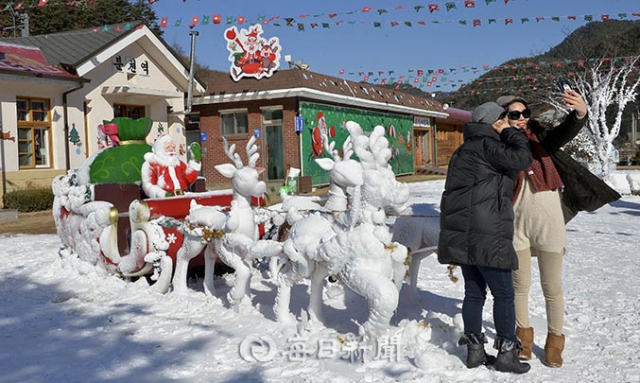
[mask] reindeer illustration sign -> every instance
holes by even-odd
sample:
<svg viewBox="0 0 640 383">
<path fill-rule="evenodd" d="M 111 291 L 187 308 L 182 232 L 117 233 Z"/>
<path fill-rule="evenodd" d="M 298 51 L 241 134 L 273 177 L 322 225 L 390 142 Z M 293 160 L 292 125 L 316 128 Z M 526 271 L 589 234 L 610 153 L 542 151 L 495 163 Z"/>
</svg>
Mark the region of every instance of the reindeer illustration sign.
<svg viewBox="0 0 640 383">
<path fill-rule="evenodd" d="M 259 79 L 266 77 L 271 77 L 274 72 L 280 67 L 281 49 L 278 38 L 274 37 L 268 40 L 262 37 L 263 31 L 260 23 L 250 27 L 249 30 L 242 29 L 238 32 L 235 26 L 228 28 L 225 32 L 224 36 L 227 42 L 227 48 L 230 53 L 229 58 L 231 64 L 230 73 L 234 81 L 238 81 L 243 77 L 252 77 Z"/>
</svg>

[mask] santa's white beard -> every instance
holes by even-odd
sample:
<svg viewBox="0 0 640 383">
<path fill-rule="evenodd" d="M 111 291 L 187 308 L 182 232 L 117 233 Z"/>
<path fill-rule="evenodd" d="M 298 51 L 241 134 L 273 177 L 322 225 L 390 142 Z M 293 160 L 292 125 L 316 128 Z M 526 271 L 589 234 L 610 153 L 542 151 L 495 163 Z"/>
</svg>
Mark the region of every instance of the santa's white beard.
<svg viewBox="0 0 640 383">
<path fill-rule="evenodd" d="M 166 154 L 160 155 L 156 154 L 155 157 L 156 161 L 163 166 L 174 167 L 179 166 L 180 162 L 179 158 L 174 154 L 175 155 Z"/>
</svg>

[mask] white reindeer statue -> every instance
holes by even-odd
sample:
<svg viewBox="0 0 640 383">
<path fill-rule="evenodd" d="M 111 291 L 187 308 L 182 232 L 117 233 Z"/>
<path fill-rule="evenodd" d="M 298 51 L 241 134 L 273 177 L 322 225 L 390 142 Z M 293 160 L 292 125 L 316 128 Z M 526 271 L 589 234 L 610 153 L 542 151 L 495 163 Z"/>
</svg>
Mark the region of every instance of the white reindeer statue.
<svg viewBox="0 0 640 383">
<path fill-rule="evenodd" d="M 266 184 L 259 180 L 259 174 L 255 167 L 259 155 L 256 139 L 253 135 L 246 145 L 248 166 L 244 166 L 240 157 L 235 151 L 235 144 L 229 147 L 227 141 L 223 138 L 225 154 L 235 163 L 214 166 L 222 175 L 232 180 L 233 190 L 233 200 L 228 214 L 221 212 L 219 207 L 201 206 L 193 202 L 189 214 L 185 219 L 185 238 L 177 256 L 176 269 L 173 280 L 174 292 L 183 293 L 187 290 L 186 279 L 188 262 L 205 248 L 205 266 L 204 289 L 206 295 L 213 295 L 215 290 L 213 280 L 215 263 L 217 256 L 227 265 L 235 269 L 236 281 L 228 295 L 229 304 L 236 309 L 249 291 L 251 267 L 246 258 L 250 245 L 259 239 L 259 232 L 250 198 L 262 196 L 266 190 Z"/>
<path fill-rule="evenodd" d="M 349 219 L 341 222 L 334 220 L 329 216 L 316 213 L 295 222 L 290 230 L 288 239 L 280 246 L 288 261 L 292 263 L 290 281 L 300 278 L 311 278 L 310 314 L 312 319 L 321 319 L 321 288 L 325 276 L 334 275 L 352 290 L 367 299 L 369 306 L 369 317 L 360 330 L 364 338 L 373 339 L 387 327 L 398 303 L 398 289 L 394 281 L 404 278 L 404 263 L 407 253 L 405 246 L 391 242 L 391 234 L 384 224 L 386 216 L 384 208 L 400 208 L 408 198 L 408 188 L 397 182 L 387 163 L 390 157 L 388 142 L 384 137 L 384 127 L 376 127 L 370 138 L 364 135 L 359 125 L 353 122 L 347 124 L 355 149 L 362 162 L 358 165 L 362 180 L 362 193 L 357 185 L 352 186 L 354 191 L 349 199 Z M 287 314 L 290 285 L 281 284 L 278 293 L 276 314 L 279 320 L 291 317 Z M 260 241 L 252 248 L 252 252 L 269 256 L 278 253 L 277 245 Z M 388 170 L 392 173 L 394 182 L 390 182 Z M 369 182 L 369 190 L 365 193 L 364 186 Z M 352 154 L 345 149 L 345 159 Z M 376 182 L 379 189 L 375 194 Z M 371 200 L 365 201 L 365 194 Z"/>
<path fill-rule="evenodd" d="M 348 205 L 359 206 L 360 188 L 363 182 L 361 165 L 351 158 L 353 151 L 351 137 L 347 138 L 343 146 L 343 154 L 341 158 L 335 147 L 335 142 L 329 143 L 328 136 L 323 136 L 324 149 L 333 158 L 319 158 L 315 160 L 318 165 L 329 172 L 330 185 L 329 190 L 329 197 L 323 208 L 316 212 L 304 214 L 298 211 L 295 198 L 285 200 L 282 207 L 289 206 L 287 220 L 291 227 L 284 243 L 273 241 L 259 241 L 252 248 L 252 254 L 256 257 L 270 256 L 272 265 L 272 277 L 276 279 L 278 290 L 274 310 L 277 320 L 288 323 L 296 321 L 289 309 L 291 287 L 304 279 L 311 278 L 309 312 L 312 320 L 321 320 L 322 288 L 327 272 L 322 265 L 314 261 L 316 251 L 320 243 L 336 235 L 336 231 L 341 231 L 355 223 L 354 215 L 333 215 L 347 210 Z M 280 271 L 274 271 L 273 261 L 279 261 Z M 350 199 L 347 190 L 352 190 L 352 195 Z"/>
</svg>

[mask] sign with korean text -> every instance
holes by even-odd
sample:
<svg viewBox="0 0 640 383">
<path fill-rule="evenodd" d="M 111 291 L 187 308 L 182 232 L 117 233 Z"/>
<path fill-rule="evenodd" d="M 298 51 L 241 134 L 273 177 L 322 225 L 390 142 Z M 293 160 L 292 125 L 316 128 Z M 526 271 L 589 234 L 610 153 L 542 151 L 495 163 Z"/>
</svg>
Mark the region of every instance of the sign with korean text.
<svg viewBox="0 0 640 383">
<path fill-rule="evenodd" d="M 115 69 L 119 72 L 124 72 L 128 74 L 138 74 L 144 76 L 149 76 L 149 64 L 147 60 L 139 60 L 135 58 L 118 55 L 113 57 L 113 64 Z"/>
</svg>

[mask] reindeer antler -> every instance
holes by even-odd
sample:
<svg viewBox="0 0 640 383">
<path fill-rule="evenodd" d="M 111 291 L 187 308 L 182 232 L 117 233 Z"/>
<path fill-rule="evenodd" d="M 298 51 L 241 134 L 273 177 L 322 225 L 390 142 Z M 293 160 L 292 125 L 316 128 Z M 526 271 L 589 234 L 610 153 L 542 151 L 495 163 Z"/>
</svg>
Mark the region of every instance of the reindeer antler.
<svg viewBox="0 0 640 383">
<path fill-rule="evenodd" d="M 347 161 L 350 159 L 354 152 L 353 143 L 350 135 L 349 135 L 343 144 L 343 161 Z"/>
<path fill-rule="evenodd" d="M 337 150 L 335 150 L 335 141 L 333 142 L 329 142 L 328 136 L 325 134 L 322 135 L 323 145 L 325 150 L 328 154 L 332 156 L 334 161 L 337 162 L 341 161 L 341 159 Z"/>
<path fill-rule="evenodd" d="M 253 134 L 246 145 L 246 150 L 248 159 L 248 163 L 249 167 L 254 168 L 255 168 L 257 161 L 259 157 L 258 148 L 256 144 L 255 145 L 256 139 L 256 138 Z"/>
<path fill-rule="evenodd" d="M 241 169 L 244 166 L 240 157 L 235 151 L 236 145 L 232 143 L 231 147 L 229 147 L 227 139 L 223 135 L 223 147 L 224 151 L 228 158 L 230 158 L 234 163 L 237 169 Z"/>
</svg>

